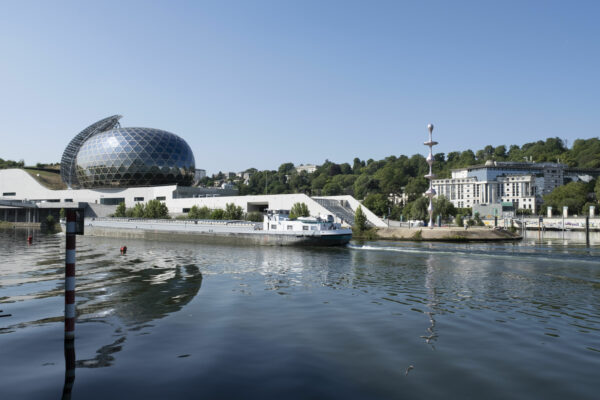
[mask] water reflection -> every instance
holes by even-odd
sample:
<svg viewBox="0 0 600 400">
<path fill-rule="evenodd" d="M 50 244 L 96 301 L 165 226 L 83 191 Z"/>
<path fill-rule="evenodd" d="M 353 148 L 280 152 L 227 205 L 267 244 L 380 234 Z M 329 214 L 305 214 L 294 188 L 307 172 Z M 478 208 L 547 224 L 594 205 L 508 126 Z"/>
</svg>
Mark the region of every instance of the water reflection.
<svg viewBox="0 0 600 400">
<path fill-rule="evenodd" d="M 74 339 L 65 339 L 64 342 L 65 371 L 65 379 L 62 396 L 62 400 L 71 400 L 71 395 L 75 380 L 75 376 L 76 360 Z"/>
<path fill-rule="evenodd" d="M 438 336 L 437 332 L 435 331 L 436 321 L 434 317 L 437 311 L 439 301 L 437 293 L 437 290 L 434 278 L 435 268 L 435 262 L 433 256 L 430 255 L 427 259 L 426 264 L 427 271 L 425 278 L 425 286 L 427 290 L 428 300 L 427 305 L 430 311 L 424 312 L 429 318 L 430 326 L 426 328 L 428 334 L 420 336 L 429 344 L 434 351 L 435 349 L 434 342 L 437 340 Z"/>
<path fill-rule="evenodd" d="M 510 244 L 443 244 L 372 242 L 339 249 L 309 249 L 196 245 L 152 242 L 129 242 L 127 257 L 119 254 L 120 241 L 86 237 L 78 239 L 77 292 L 77 355 L 65 346 L 65 397 L 74 381 L 74 367 L 80 368 L 75 392 L 98 398 L 111 394 L 110 384 L 100 390 L 92 375 L 102 375 L 108 382 L 125 382 L 142 397 L 167 397 L 167 390 L 197 391 L 200 376 L 208 398 L 218 398 L 224 388 L 238 387 L 231 397 L 256 387 L 280 394 L 293 376 L 309 398 L 339 398 L 362 390 L 363 398 L 443 397 L 436 390 L 448 390 L 447 397 L 470 397 L 457 387 L 476 388 L 471 397 L 485 397 L 482 387 L 505 388 L 508 381 L 532 399 L 538 388 L 564 373 L 562 394 L 578 393 L 572 382 L 590 383 L 600 347 L 599 249 L 542 242 Z M 49 376 L 49 354 L 37 355 L 42 345 L 49 346 L 48 333 L 62 335 L 62 300 L 64 275 L 61 237 L 52 237 L 27 248 L 25 236 L 0 242 L 4 263 L 0 265 L 0 309 L 12 314 L 6 330 L 0 329 L 0 344 L 22 369 Z M 24 358 L 9 345 L 29 339 L 41 343 Z M 162 388 L 147 379 L 158 375 L 175 385 Z M 57 392 L 63 373 L 62 367 L 54 377 L 52 389 Z M 425 384 L 443 376 L 454 377 L 436 387 Z M 570 367 L 566 372 L 552 363 L 563 358 Z M 312 388 L 332 387 L 337 396 Z M 0 365 L 0 374 L 19 376 Z M 139 364 L 140 355 L 153 363 Z M 191 301 L 201 293 L 203 301 Z M 408 374 L 402 386 L 397 382 Z M 56 350 L 58 342 L 49 343 Z"/>
</svg>

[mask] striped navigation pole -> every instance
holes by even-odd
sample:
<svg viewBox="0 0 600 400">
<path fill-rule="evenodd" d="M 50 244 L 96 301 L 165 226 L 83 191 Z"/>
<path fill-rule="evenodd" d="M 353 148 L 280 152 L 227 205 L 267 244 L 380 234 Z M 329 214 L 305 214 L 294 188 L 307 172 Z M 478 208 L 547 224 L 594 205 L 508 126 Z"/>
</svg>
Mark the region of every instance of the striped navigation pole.
<svg viewBox="0 0 600 400">
<path fill-rule="evenodd" d="M 76 362 L 74 340 L 75 318 L 75 276 L 76 254 L 76 226 L 77 212 L 73 209 L 66 209 L 66 239 L 65 284 L 65 330 L 64 345 L 65 367 L 65 381 L 63 391 L 62 399 L 67 400 L 71 399 L 71 394 L 75 378 L 75 372 Z"/>
<path fill-rule="evenodd" d="M 429 189 L 424 194 L 429 197 L 429 204 L 428 208 L 429 218 L 429 228 L 433 230 L 433 209 L 432 198 L 436 195 L 436 191 L 433 188 L 432 184 L 432 180 L 436 177 L 432 170 L 432 166 L 434 159 L 432 152 L 432 147 L 439 143 L 432 140 L 432 132 L 434 127 L 433 124 L 428 124 L 429 136 L 429 141 L 425 142 L 424 141 L 424 145 L 429 146 L 429 154 L 426 160 L 429 166 L 429 173 L 425 176 L 429 181 Z"/>
<path fill-rule="evenodd" d="M 76 250 L 76 210 L 72 209 L 66 209 L 66 253 L 65 276 L 65 339 L 74 339 L 75 317 L 75 272 Z"/>
</svg>

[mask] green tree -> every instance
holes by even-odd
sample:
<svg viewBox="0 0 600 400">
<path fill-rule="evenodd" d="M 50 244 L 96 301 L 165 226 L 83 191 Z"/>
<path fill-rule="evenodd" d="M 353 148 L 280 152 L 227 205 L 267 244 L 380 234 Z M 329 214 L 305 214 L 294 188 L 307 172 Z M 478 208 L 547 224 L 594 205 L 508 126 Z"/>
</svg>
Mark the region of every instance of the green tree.
<svg viewBox="0 0 600 400">
<path fill-rule="evenodd" d="M 46 218 L 46 228 L 48 232 L 53 233 L 55 232 L 56 226 L 55 227 L 56 224 L 55 219 L 53 215 L 49 214 Z"/>
<path fill-rule="evenodd" d="M 132 211 L 131 216 L 131 217 L 136 218 L 144 218 L 145 216 L 145 207 L 143 203 L 136 203 Z"/>
<path fill-rule="evenodd" d="M 458 227 L 460 227 L 464 226 L 463 217 L 461 214 L 458 214 L 455 219 L 455 222 Z"/>
<path fill-rule="evenodd" d="M 283 163 L 285 164 L 281 164 L 278 170 L 278 173 L 284 175 L 288 175 L 295 171 L 295 168 L 293 163 Z"/>
<path fill-rule="evenodd" d="M 596 201 L 600 203 L 600 179 L 599 177 L 596 181 L 595 187 L 594 190 L 596 198 Z"/>
<path fill-rule="evenodd" d="M 168 212 L 168 208 L 164 203 L 156 199 L 154 199 L 147 202 L 145 207 L 144 214 L 144 218 L 163 219 L 169 217 Z"/>
<path fill-rule="evenodd" d="M 63 208 L 61 208 L 59 214 L 59 218 L 62 220 L 66 219 L 65 218 L 65 209 Z"/>
<path fill-rule="evenodd" d="M 405 192 L 407 195 L 409 203 L 410 202 L 414 201 L 422 197 L 424 192 L 426 191 L 429 186 L 428 181 L 424 177 L 418 176 L 419 177 L 410 178 L 405 188 Z"/>
<path fill-rule="evenodd" d="M 225 215 L 225 213 L 223 209 L 218 208 L 212 210 L 210 215 L 210 219 L 217 220 L 223 220 Z"/>
<path fill-rule="evenodd" d="M 210 219 L 211 213 L 211 211 L 207 206 L 203 206 L 198 209 L 197 219 Z"/>
<path fill-rule="evenodd" d="M 126 215 L 126 207 L 124 202 L 121 202 L 117 207 L 115 212 L 114 215 L 116 217 L 125 217 Z"/>
<path fill-rule="evenodd" d="M 556 188 L 549 194 L 543 196 L 544 204 L 543 202 L 544 208 L 551 206 L 556 210 L 561 210 L 563 206 L 569 206 L 569 213 L 577 214 L 581 213 L 583 207 L 587 201 L 588 193 L 587 185 L 582 182 L 571 182 L 566 185 L 560 186 Z"/>
<path fill-rule="evenodd" d="M 263 222 L 264 218 L 264 215 L 260 212 L 255 212 L 250 212 L 245 215 L 245 220 L 255 222 Z"/>
<path fill-rule="evenodd" d="M 367 226 L 367 220 L 366 216 L 362 210 L 362 207 L 359 205 L 355 212 L 354 221 L 354 229 L 358 232 L 362 232 L 366 230 Z"/>
<path fill-rule="evenodd" d="M 338 184 L 333 182 L 328 182 L 330 183 L 325 184 L 322 191 L 322 195 L 327 196 L 332 196 L 339 195 L 343 193 L 343 191 L 342 187 Z M 338 175 L 336 176 L 340 176 L 342 175 Z"/>
<path fill-rule="evenodd" d="M 366 196 L 363 201 L 363 205 L 374 213 L 379 216 L 383 216 L 387 215 L 390 207 L 390 203 L 387 196 L 381 193 L 377 194 L 373 193 Z"/>
<path fill-rule="evenodd" d="M 355 180 L 353 190 L 354 188 L 354 194 L 356 198 L 360 199 L 364 199 L 368 193 L 372 191 L 376 191 L 378 186 L 376 180 L 366 172 L 362 174 Z"/>
<path fill-rule="evenodd" d="M 428 212 L 427 207 L 428 209 L 429 199 L 426 197 L 422 196 L 411 202 L 407 203 L 407 204 L 404 208 L 404 213 L 407 219 L 418 220 L 424 221 L 424 220 L 428 219 Z"/>
<path fill-rule="evenodd" d="M 301 202 L 296 202 L 292 207 L 290 211 L 290 219 L 295 219 L 299 217 L 306 217 L 310 216 L 309 210 L 307 206 L 304 202 L 300 203 Z"/>
<path fill-rule="evenodd" d="M 195 205 L 194 206 L 193 205 L 188 213 L 188 218 L 191 219 L 209 219 L 210 217 L 211 211 L 207 206 L 199 207 Z"/>
<path fill-rule="evenodd" d="M 243 216 L 243 210 L 241 206 L 237 206 L 233 203 L 227 203 L 226 206 L 224 213 L 224 219 L 231 220 L 241 220 Z"/>
<path fill-rule="evenodd" d="M 436 219 L 439 214 L 444 220 L 452 216 L 456 215 L 456 209 L 452 202 L 448 200 L 445 196 L 441 195 L 433 198 L 434 216 Z"/>
</svg>

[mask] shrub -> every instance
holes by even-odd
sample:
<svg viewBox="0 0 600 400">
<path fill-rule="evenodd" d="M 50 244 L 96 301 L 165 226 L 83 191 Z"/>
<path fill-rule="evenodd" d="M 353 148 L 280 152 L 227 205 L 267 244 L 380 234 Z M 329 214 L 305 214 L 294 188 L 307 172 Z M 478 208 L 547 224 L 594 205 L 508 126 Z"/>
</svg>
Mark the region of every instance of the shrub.
<svg viewBox="0 0 600 400">
<path fill-rule="evenodd" d="M 46 218 L 45 223 L 46 221 L 46 230 L 48 233 L 52 233 L 56 232 L 56 223 L 55 219 L 53 215 L 48 215 Z"/>
<path fill-rule="evenodd" d="M 233 220 L 238 220 L 242 219 L 243 215 L 243 210 L 241 206 L 237 206 L 233 203 L 227 203 L 226 206 L 224 213 L 224 219 Z"/>
<path fill-rule="evenodd" d="M 363 232 L 366 228 L 366 224 L 367 220 L 366 216 L 362 210 L 362 206 L 358 206 L 358 207 L 355 212 L 355 216 L 354 227 L 357 232 Z"/>
<path fill-rule="evenodd" d="M 225 211 L 222 209 L 218 209 L 220 208 L 212 210 L 212 211 L 210 215 L 210 219 L 216 220 L 220 220 L 224 219 Z"/>
<path fill-rule="evenodd" d="M 263 214 L 259 212 L 250 212 L 245 215 L 245 220 L 255 222 L 263 222 L 264 218 Z"/>
<path fill-rule="evenodd" d="M 419 230 L 414 233 L 411 238 L 413 240 L 417 241 L 421 241 L 423 239 L 422 236 L 422 230 L 419 229 Z"/>
<path fill-rule="evenodd" d="M 144 204 L 140 203 L 137 203 L 131 211 L 131 217 L 136 218 L 144 218 L 145 216 L 145 208 Z"/>
<path fill-rule="evenodd" d="M 306 217 L 310 216 L 310 214 L 307 206 L 304 202 L 300 203 L 296 202 L 292 207 L 290 211 L 290 219 L 295 219 L 299 217 Z"/>
<path fill-rule="evenodd" d="M 126 207 L 124 202 L 121 202 L 117 207 L 115 213 L 114 212 L 114 217 L 125 217 L 126 215 Z"/>
<path fill-rule="evenodd" d="M 169 218 L 167 205 L 156 199 L 154 199 L 147 202 L 145 208 L 144 214 L 144 218 L 152 218 L 156 219 L 163 218 Z"/>
<path fill-rule="evenodd" d="M 192 206 L 188 214 L 188 218 L 193 219 L 209 219 L 210 217 L 211 211 L 207 206 L 199 207 L 195 205 L 193 206 Z"/>
</svg>

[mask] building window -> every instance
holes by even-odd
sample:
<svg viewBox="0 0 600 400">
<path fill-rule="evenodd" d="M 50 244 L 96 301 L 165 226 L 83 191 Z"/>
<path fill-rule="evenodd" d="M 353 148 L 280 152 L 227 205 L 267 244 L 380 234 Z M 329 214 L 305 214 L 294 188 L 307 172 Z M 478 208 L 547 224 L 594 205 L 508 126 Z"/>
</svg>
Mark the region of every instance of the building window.
<svg viewBox="0 0 600 400">
<path fill-rule="evenodd" d="M 16 192 L 5 192 L 4 191 L 3 196 L 16 196 Z"/>
<path fill-rule="evenodd" d="M 156 200 L 162 201 L 165 201 L 166 200 L 166 196 L 158 196 L 157 195 Z"/>
<path fill-rule="evenodd" d="M 137 202 L 139 202 L 144 201 L 144 197 L 134 197 L 134 201 Z"/>
<path fill-rule="evenodd" d="M 182 211 L 184 213 L 188 213 L 190 212 L 190 208 L 183 208 Z"/>
<path fill-rule="evenodd" d="M 64 202 L 73 202 L 73 199 L 64 199 Z"/>
<path fill-rule="evenodd" d="M 272 224 L 271 227 L 271 229 L 277 229 L 277 225 L 276 224 Z"/>
<path fill-rule="evenodd" d="M 125 198 L 101 198 L 100 200 L 100 204 L 109 205 L 118 205 L 125 202 Z"/>
<path fill-rule="evenodd" d="M 303 228 L 303 230 L 307 230 L 310 228 L 308 226 L 304 225 Z"/>
<path fill-rule="evenodd" d="M 293 226 L 291 225 L 287 225 L 287 230 L 293 230 Z"/>
</svg>

